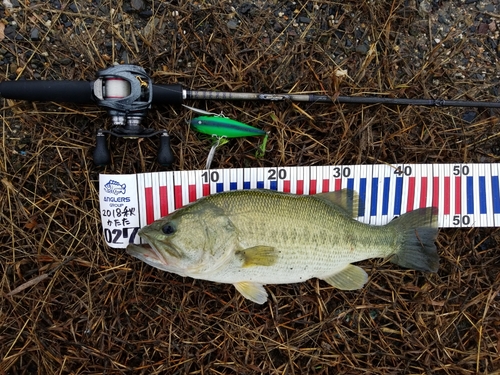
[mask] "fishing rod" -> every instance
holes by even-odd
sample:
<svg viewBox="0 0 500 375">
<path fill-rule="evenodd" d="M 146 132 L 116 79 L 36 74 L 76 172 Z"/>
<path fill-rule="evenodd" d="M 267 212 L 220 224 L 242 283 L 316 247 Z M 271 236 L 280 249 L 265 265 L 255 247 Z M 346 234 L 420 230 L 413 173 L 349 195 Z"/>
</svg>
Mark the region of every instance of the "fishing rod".
<svg viewBox="0 0 500 375">
<path fill-rule="evenodd" d="M 463 107 L 500 108 L 500 102 L 466 101 L 435 99 L 417 99 L 343 96 L 331 97 L 326 95 L 308 94 L 272 94 L 189 90 L 178 84 L 162 85 L 154 84 L 143 68 L 133 65 L 118 65 L 97 72 L 95 81 L 43 80 L 25 80 L 0 82 L 0 97 L 8 99 L 35 101 L 70 102 L 84 104 L 95 104 L 106 109 L 111 118 L 112 126 L 110 130 L 98 129 L 96 136 L 96 146 L 93 156 L 95 165 L 105 165 L 110 163 L 111 158 L 106 142 L 106 134 L 117 137 L 130 138 L 144 138 L 159 135 L 160 139 L 157 157 L 160 165 L 167 166 L 171 165 L 174 159 L 170 144 L 170 139 L 166 129 L 155 130 L 141 125 L 151 105 L 181 105 L 186 100 L 249 101 L 268 102 L 286 101 L 291 102 L 325 103 L 372 104 Z"/>
</svg>

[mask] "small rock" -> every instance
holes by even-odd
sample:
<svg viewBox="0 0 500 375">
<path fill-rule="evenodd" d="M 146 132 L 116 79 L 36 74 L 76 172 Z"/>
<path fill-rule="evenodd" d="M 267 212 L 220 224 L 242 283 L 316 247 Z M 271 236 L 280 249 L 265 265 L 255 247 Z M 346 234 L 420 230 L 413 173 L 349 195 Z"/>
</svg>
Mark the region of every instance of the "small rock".
<svg viewBox="0 0 500 375">
<path fill-rule="evenodd" d="M 481 23 L 478 28 L 477 31 L 477 33 L 482 34 L 487 34 L 489 29 L 489 28 L 488 24 L 484 23 Z"/>
<path fill-rule="evenodd" d="M 31 31 L 30 35 L 30 39 L 34 41 L 38 41 L 39 39 L 39 33 L 40 33 L 38 29 L 39 28 L 33 28 Z"/>
<path fill-rule="evenodd" d="M 141 11 L 139 14 L 140 17 L 143 18 L 147 19 L 148 18 L 152 17 L 153 13 L 152 10 L 148 9 L 147 10 Z"/>
<path fill-rule="evenodd" d="M 142 31 L 142 33 L 145 38 L 149 38 L 157 28 L 160 22 L 160 19 L 155 17 L 155 18 L 149 20 L 149 21 Z"/>
<path fill-rule="evenodd" d="M 227 27 L 232 30 L 234 30 L 238 28 L 238 21 L 234 19 L 230 19 L 227 23 Z"/>
<path fill-rule="evenodd" d="M 243 15 L 247 15 L 250 14 L 250 16 L 254 7 L 255 9 L 255 5 L 250 3 L 244 3 L 238 8 L 238 12 Z"/>
<path fill-rule="evenodd" d="M 472 123 L 476 117 L 477 115 L 478 114 L 474 111 L 467 111 L 462 115 L 462 119 L 467 122 L 470 123 Z"/>
<path fill-rule="evenodd" d="M 309 24 L 311 22 L 310 18 L 301 16 L 301 17 L 298 18 L 298 22 L 300 23 Z"/>
<path fill-rule="evenodd" d="M 440 14 L 439 16 L 438 14 L 438 22 L 440 22 L 442 24 L 449 25 L 450 23 L 449 19 L 447 19 L 444 15 Z"/>
<path fill-rule="evenodd" d="M 72 60 L 69 58 L 63 58 L 59 60 L 58 59 L 59 64 L 64 65 L 68 65 L 72 63 Z"/>
<path fill-rule="evenodd" d="M 75 3 L 71 3 L 68 7 L 73 13 L 78 13 L 78 8 Z"/>
<path fill-rule="evenodd" d="M 129 64 L 130 62 L 129 56 L 126 50 L 125 50 L 121 53 L 120 57 L 121 63 L 125 64 Z"/>
<path fill-rule="evenodd" d="M 56 9 L 60 10 L 61 8 L 61 2 L 58 0 L 52 0 L 51 2 L 53 7 Z"/>
<path fill-rule="evenodd" d="M 275 22 L 273 26 L 274 31 L 278 32 L 282 32 L 284 29 L 284 28 L 279 22 Z"/>
<path fill-rule="evenodd" d="M 133 9 L 137 11 L 140 11 L 144 9 L 145 7 L 144 1 L 142 0 L 131 0 L 130 4 Z"/>
<path fill-rule="evenodd" d="M 424 0 L 420 3 L 418 11 L 421 17 L 426 17 L 432 10 L 432 4 L 426 0 Z"/>
<path fill-rule="evenodd" d="M 369 49 L 367 45 L 363 44 L 356 46 L 356 52 L 364 55 L 367 54 L 367 53 Z"/>
</svg>

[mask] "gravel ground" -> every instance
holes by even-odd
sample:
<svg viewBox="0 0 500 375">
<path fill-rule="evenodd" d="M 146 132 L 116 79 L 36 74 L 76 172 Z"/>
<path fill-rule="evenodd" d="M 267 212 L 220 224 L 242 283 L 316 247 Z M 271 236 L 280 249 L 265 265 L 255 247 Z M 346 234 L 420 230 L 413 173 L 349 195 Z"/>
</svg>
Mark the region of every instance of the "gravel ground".
<svg viewBox="0 0 500 375">
<path fill-rule="evenodd" d="M 111 125 L 107 114 L 95 106 L 71 103 L 23 102 L 1 99 L 2 141 L 0 175 L 0 374 L 91 374 L 96 373 L 193 374 L 357 374 L 361 371 L 377 374 L 496 374 L 500 371 L 499 230 L 495 229 L 441 229 L 437 242 L 442 264 L 436 276 L 403 270 L 378 260 L 362 262 L 371 278 L 362 291 L 342 292 L 314 279 L 303 284 L 271 286 L 269 304 L 258 307 L 237 295 L 231 286 L 197 281 L 163 273 L 106 246 L 101 234 L 97 185 L 99 173 L 131 173 L 164 170 L 156 161 L 156 140 L 111 139 L 112 164 L 102 168 L 91 162 L 97 129 Z M 285 93 L 309 92 L 326 95 L 377 95 L 381 97 L 498 101 L 500 66 L 500 1 L 200 1 L 28 1 L 4 0 L 0 6 L 0 80 L 93 80 L 97 71 L 112 65 L 127 63 L 142 66 L 157 84 L 179 83 L 192 90 Z M 255 139 L 232 140 L 217 151 L 212 166 L 219 168 L 339 164 L 500 162 L 500 126 L 498 109 L 366 105 L 340 105 L 197 101 L 187 104 L 226 115 L 270 132 L 266 155 L 257 160 Z M 152 107 L 144 123 L 154 129 L 169 129 L 175 160 L 171 170 L 203 169 L 211 142 L 193 133 L 186 124 L 193 115 L 185 108 L 165 105 Z"/>
</svg>

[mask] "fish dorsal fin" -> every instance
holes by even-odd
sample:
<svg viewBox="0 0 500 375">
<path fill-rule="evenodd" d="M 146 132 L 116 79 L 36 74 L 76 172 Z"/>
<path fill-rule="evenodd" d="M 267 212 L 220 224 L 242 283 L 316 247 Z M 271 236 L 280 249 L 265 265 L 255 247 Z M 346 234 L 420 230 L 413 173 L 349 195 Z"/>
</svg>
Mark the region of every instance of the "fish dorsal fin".
<svg viewBox="0 0 500 375">
<path fill-rule="evenodd" d="M 253 282 L 239 282 L 234 284 L 235 288 L 246 298 L 256 303 L 261 304 L 266 303 L 268 295 L 265 289 L 262 284 L 260 284 Z"/>
<path fill-rule="evenodd" d="M 270 246 L 259 245 L 241 250 L 236 251 L 236 255 L 241 258 L 243 262 L 242 267 L 263 266 L 271 266 L 276 262 L 278 254 L 275 248 Z"/>
<path fill-rule="evenodd" d="M 351 217 L 357 217 L 361 205 L 359 196 L 354 190 L 348 189 L 344 189 L 336 191 L 316 194 L 313 196 L 329 203 L 332 203 L 341 208 Z"/>
<path fill-rule="evenodd" d="M 361 268 L 351 264 L 349 264 L 341 270 L 329 276 L 322 278 L 326 282 L 335 287 L 342 290 L 354 290 L 361 289 L 366 283 L 368 279 L 367 273 Z"/>
</svg>

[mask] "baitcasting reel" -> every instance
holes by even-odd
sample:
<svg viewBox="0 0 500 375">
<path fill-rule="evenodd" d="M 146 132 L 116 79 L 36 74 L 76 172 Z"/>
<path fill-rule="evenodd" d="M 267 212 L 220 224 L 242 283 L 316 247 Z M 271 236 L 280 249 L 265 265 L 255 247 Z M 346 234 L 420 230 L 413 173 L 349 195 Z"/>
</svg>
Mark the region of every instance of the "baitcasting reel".
<svg viewBox="0 0 500 375">
<path fill-rule="evenodd" d="M 111 130 L 98 129 L 97 133 L 96 146 L 93 156 L 95 164 L 100 165 L 108 164 L 111 159 L 106 143 L 105 133 L 116 137 L 133 138 L 142 138 L 160 135 L 160 142 L 158 150 L 158 161 L 160 165 L 171 165 L 173 161 L 173 155 L 171 150 L 169 136 L 166 130 L 156 131 L 152 129 L 143 127 L 141 124 L 153 100 L 153 86 L 151 80 L 142 68 L 130 65 L 119 65 L 98 72 L 96 81 L 94 81 L 92 94 L 97 105 L 106 108 L 108 113 L 111 117 L 112 125 Z"/>
</svg>

